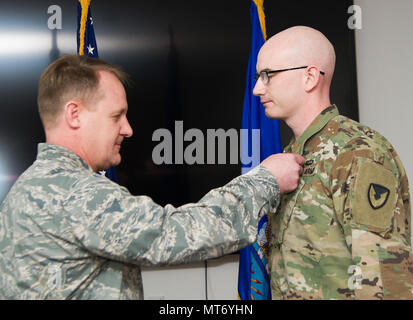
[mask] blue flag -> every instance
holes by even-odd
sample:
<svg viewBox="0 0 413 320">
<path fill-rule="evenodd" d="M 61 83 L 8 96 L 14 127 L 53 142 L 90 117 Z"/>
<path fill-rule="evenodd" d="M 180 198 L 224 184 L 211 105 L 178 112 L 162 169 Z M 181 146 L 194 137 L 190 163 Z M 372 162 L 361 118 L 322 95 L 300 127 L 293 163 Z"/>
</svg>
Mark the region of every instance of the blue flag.
<svg viewBox="0 0 413 320">
<path fill-rule="evenodd" d="M 94 58 L 98 58 L 98 51 L 94 31 L 93 22 L 91 14 L 90 5 L 91 0 L 78 0 L 78 8 L 77 31 L 77 51 L 79 55 L 86 55 Z M 112 168 L 107 169 L 105 173 L 106 176 L 113 181 L 117 182 L 118 181 L 115 167 L 110 167 Z"/>
<path fill-rule="evenodd" d="M 251 5 L 250 10 L 252 30 L 251 45 L 251 50 L 248 65 L 242 120 L 242 130 L 248 129 L 248 134 L 241 134 L 241 153 L 242 173 L 246 173 L 263 160 L 272 154 L 282 152 L 282 148 L 278 120 L 267 118 L 259 97 L 253 96 L 252 92 L 255 85 L 255 81 L 254 76 L 256 72 L 257 55 L 259 51 L 266 39 L 265 17 L 263 4 L 264 0 L 251 0 Z M 271 300 L 270 280 L 267 270 L 268 253 L 269 253 L 270 222 L 265 214 L 259 222 L 257 241 L 252 245 L 245 248 L 240 251 L 240 255 L 238 285 L 238 297 L 242 300 Z"/>
</svg>

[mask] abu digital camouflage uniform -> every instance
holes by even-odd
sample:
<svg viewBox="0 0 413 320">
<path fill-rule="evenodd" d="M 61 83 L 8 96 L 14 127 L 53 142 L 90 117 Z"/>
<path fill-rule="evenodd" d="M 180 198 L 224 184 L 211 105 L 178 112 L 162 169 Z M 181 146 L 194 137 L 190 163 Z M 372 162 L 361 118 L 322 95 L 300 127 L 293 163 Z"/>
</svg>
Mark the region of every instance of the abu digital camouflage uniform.
<svg viewBox="0 0 413 320">
<path fill-rule="evenodd" d="M 339 114 L 334 104 L 324 110 L 312 123 L 296 142 L 294 138 L 284 151 L 302 154 L 306 160 L 303 173 L 298 188 L 292 193 L 282 196 L 281 204 L 276 214 L 272 216 L 271 257 L 271 287 L 273 299 L 413 299 L 413 261 L 411 253 L 410 220 L 411 211 L 407 177 L 401 161 L 391 144 L 377 132 Z"/>
<path fill-rule="evenodd" d="M 177 264 L 203 260 L 231 253 L 255 241 L 259 216 L 267 210 L 274 211 L 279 203 L 279 187 L 271 173 L 261 165 L 246 175 L 236 178 L 223 187 L 212 190 L 197 203 L 189 204 L 176 208 L 170 205 L 163 207 L 156 204 L 147 196 L 133 196 L 123 187 L 96 173 L 81 159 L 69 150 L 50 144 L 39 144 L 37 161 L 19 177 L 0 207 L 0 298 L 7 299 L 143 299 L 141 274 L 139 266 Z"/>
</svg>

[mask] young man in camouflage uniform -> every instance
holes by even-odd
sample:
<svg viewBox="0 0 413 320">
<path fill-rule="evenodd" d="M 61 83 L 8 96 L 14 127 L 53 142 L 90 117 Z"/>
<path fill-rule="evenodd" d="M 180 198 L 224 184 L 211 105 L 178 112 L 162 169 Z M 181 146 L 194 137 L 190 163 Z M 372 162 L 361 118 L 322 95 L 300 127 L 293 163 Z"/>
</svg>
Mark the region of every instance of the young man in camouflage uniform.
<svg viewBox="0 0 413 320">
<path fill-rule="evenodd" d="M 284 30 L 267 41 L 260 51 L 257 64 L 258 79 L 253 94 L 260 96 L 267 116 L 271 118 L 283 119 L 293 131 L 294 137 L 284 151 L 302 154 L 306 160 L 298 188 L 292 193 L 282 196 L 281 205 L 272 217 L 272 228 L 270 258 L 271 272 L 271 287 L 273 299 L 413 299 L 413 260 L 411 254 L 410 198 L 406 173 L 398 156 L 391 144 L 377 132 L 339 114 L 336 106 L 330 104 L 329 91 L 335 64 L 335 53 L 332 45 L 323 34 L 311 28 L 298 26 Z"/>
<path fill-rule="evenodd" d="M 46 143 L 39 143 L 37 161 L 19 177 L 0 207 L 0 299 L 143 299 L 142 279 L 139 266 L 177 264 L 203 260 L 231 253 L 255 241 L 258 221 L 264 210 L 272 211 L 278 206 L 280 193 L 292 191 L 297 185 L 303 159 L 300 155 L 273 155 L 248 174 L 236 178 L 225 186 L 211 191 L 198 202 L 175 208 L 170 205 L 161 207 L 145 196 L 132 196 L 126 189 L 95 172 L 120 164 L 121 159 L 119 151 L 123 139 L 133 135 L 126 116 L 127 108 L 126 94 L 122 82 L 127 78 L 121 70 L 101 60 L 76 56 L 66 56 L 53 63 L 43 72 L 39 84 L 38 106 L 46 136 Z"/>
</svg>

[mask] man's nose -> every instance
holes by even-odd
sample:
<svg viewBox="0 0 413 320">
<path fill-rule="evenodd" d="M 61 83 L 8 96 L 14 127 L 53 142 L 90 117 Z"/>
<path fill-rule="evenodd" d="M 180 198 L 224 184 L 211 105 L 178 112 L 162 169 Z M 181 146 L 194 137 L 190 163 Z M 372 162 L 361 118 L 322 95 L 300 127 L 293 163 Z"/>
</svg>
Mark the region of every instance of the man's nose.
<svg viewBox="0 0 413 320">
<path fill-rule="evenodd" d="M 257 79 L 259 80 L 257 80 L 253 90 L 253 95 L 255 96 L 259 96 L 264 95 L 265 91 L 265 86 L 260 78 Z"/>
<path fill-rule="evenodd" d="M 128 138 L 132 136 L 133 134 L 133 130 L 129 123 L 128 119 L 125 117 L 124 121 L 122 125 L 120 134 Z"/>
</svg>

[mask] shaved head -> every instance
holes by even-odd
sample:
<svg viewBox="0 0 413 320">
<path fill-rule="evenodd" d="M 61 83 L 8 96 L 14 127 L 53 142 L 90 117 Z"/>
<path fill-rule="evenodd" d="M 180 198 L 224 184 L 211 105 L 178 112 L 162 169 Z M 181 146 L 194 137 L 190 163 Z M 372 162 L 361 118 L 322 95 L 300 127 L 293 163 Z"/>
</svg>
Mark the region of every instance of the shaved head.
<svg viewBox="0 0 413 320">
<path fill-rule="evenodd" d="M 299 137 L 304 130 L 319 113 L 330 105 L 330 87 L 334 72 L 336 59 L 334 47 L 328 39 L 319 31 L 305 26 L 296 26 L 287 29 L 275 35 L 265 42 L 260 51 L 257 58 L 257 72 L 260 76 L 253 90 L 254 95 L 259 96 L 268 118 L 283 119 L 294 132 L 295 136 Z M 282 72 L 276 71 L 285 70 Z"/>
<path fill-rule="evenodd" d="M 334 48 L 330 41 L 319 31 L 309 27 L 303 26 L 296 26 L 285 30 L 273 36 L 265 43 L 260 52 L 260 55 L 264 55 L 275 63 L 280 63 L 279 68 L 298 66 L 312 65 L 316 66 L 322 71 L 326 73 L 326 78 L 331 81 L 335 66 L 335 53 Z"/>
</svg>

